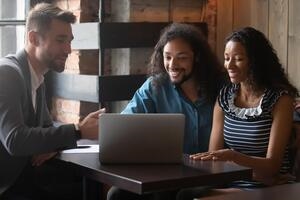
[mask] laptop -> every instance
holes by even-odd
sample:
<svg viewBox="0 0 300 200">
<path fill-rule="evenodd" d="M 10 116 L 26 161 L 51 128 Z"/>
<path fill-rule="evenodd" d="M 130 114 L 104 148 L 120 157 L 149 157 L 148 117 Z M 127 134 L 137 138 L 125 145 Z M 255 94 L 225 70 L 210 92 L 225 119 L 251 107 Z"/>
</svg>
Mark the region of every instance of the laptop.
<svg viewBox="0 0 300 200">
<path fill-rule="evenodd" d="M 102 164 L 147 164 L 151 163 L 156 164 L 160 163 L 161 164 L 182 163 L 185 116 L 182 114 L 160 114 L 149 113 L 137 114 L 102 113 L 99 117 L 99 159 Z"/>
</svg>

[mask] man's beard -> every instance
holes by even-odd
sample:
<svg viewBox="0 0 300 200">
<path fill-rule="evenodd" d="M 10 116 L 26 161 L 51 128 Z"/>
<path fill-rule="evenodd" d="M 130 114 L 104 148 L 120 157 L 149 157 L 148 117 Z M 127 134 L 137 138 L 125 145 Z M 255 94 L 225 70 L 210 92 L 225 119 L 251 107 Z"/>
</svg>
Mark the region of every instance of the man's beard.
<svg viewBox="0 0 300 200">
<path fill-rule="evenodd" d="M 54 71 L 59 73 L 63 72 L 65 68 L 65 64 L 63 65 L 58 64 L 54 62 L 50 62 L 49 65 L 49 69 L 53 70 Z"/>
<path fill-rule="evenodd" d="M 193 74 L 193 70 L 194 71 L 193 69 L 189 74 L 183 76 L 181 80 L 178 82 L 176 82 L 173 84 L 177 86 L 175 87 L 178 87 L 183 84 L 183 83 L 191 78 L 192 78 Z"/>
</svg>

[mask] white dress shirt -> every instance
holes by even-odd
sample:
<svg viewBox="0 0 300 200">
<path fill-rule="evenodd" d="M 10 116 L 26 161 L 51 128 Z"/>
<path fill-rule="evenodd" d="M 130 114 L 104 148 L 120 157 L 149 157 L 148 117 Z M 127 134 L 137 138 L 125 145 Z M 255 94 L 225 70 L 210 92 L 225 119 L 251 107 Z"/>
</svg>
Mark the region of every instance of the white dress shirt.
<svg viewBox="0 0 300 200">
<path fill-rule="evenodd" d="M 35 71 L 31 64 L 29 63 L 30 72 L 31 78 L 31 88 L 32 98 L 32 102 L 35 112 L 36 110 L 36 98 L 37 90 L 43 82 L 44 80 L 44 76 L 43 74 L 39 74 L 39 73 Z"/>
</svg>

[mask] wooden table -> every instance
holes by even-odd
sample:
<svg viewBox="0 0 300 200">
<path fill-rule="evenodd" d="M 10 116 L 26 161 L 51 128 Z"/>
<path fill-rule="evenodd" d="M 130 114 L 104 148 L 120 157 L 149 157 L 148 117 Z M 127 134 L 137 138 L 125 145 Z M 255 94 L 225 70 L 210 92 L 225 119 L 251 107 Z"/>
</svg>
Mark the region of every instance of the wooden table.
<svg viewBox="0 0 300 200">
<path fill-rule="evenodd" d="M 97 153 L 63 153 L 58 156 L 59 160 L 70 163 L 74 167 L 80 170 L 82 174 L 87 180 L 91 180 L 110 185 L 116 186 L 122 189 L 127 190 L 139 194 L 154 192 L 158 191 L 175 189 L 206 185 L 213 185 L 226 183 L 237 180 L 244 180 L 252 178 L 252 170 L 248 168 L 240 166 L 231 162 L 213 161 L 192 161 L 186 156 L 184 156 L 184 164 L 138 164 L 126 165 L 122 164 L 108 165 L 101 165 L 98 158 L 99 154 Z"/>
<path fill-rule="evenodd" d="M 282 199 L 291 200 L 299 200 L 300 198 L 300 183 L 295 183 L 293 184 L 288 184 L 275 186 L 266 188 L 256 189 L 249 191 L 235 192 L 230 194 L 213 196 L 209 197 L 201 197 L 201 200 L 254 200 L 284 200 Z"/>
</svg>

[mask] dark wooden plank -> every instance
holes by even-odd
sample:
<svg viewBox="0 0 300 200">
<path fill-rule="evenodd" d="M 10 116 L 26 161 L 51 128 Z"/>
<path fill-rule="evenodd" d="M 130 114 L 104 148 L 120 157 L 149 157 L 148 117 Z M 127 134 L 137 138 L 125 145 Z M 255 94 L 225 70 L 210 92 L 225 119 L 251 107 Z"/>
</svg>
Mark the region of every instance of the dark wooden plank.
<svg viewBox="0 0 300 200">
<path fill-rule="evenodd" d="M 236 180 L 246 180 L 252 178 L 252 169 L 237 165 L 232 162 L 212 161 L 200 162 L 202 161 L 192 161 L 185 156 L 183 165 L 177 164 L 157 164 L 143 165 L 139 164 L 108 165 L 101 164 L 99 161 L 99 153 L 73 154 L 63 152 L 56 157 L 64 162 L 70 163 L 80 170 L 83 176 L 110 185 L 114 185 L 120 188 L 139 194 L 174 189 L 185 188 L 206 185 L 216 185 L 224 183 L 229 183 Z"/>
<path fill-rule="evenodd" d="M 61 73 L 51 72 L 47 79 L 52 84 L 49 84 L 49 93 L 52 96 L 57 96 L 62 98 L 82 101 L 93 102 L 106 102 L 115 101 L 130 100 L 135 92 L 142 84 L 146 79 L 146 74 L 138 75 L 118 75 L 108 76 L 86 75 L 81 75 Z"/>
<path fill-rule="evenodd" d="M 159 38 L 161 30 L 169 24 L 169 22 L 125 22 L 111 22 L 109 23 L 100 23 L 100 49 L 107 48 L 128 48 L 147 47 L 151 47 L 155 46 Z M 199 22 L 201 23 L 190 23 L 200 28 L 207 37 L 208 31 L 207 24 Z"/>
<path fill-rule="evenodd" d="M 280 200 L 284 199 L 293 200 L 299 200 L 300 183 L 295 183 L 293 184 L 289 184 L 281 185 L 259 189 L 255 189 L 248 191 L 235 192 L 227 194 L 221 195 L 219 194 L 214 196 L 206 197 L 201 197 L 202 200 L 254 200 L 252 199 L 259 200 Z"/>
<path fill-rule="evenodd" d="M 137 89 L 141 86 L 146 79 L 146 74 L 141 74 L 143 75 L 121 75 L 103 76 L 99 76 L 99 101 L 102 102 L 117 101 L 126 100 L 130 100 L 134 94 Z"/>
<path fill-rule="evenodd" d="M 57 96 L 62 98 L 82 101 L 93 102 L 99 102 L 98 81 L 98 75 L 83 75 L 73 74 L 61 73 L 51 72 L 50 76 L 49 74 L 49 79 L 51 82 L 50 88 L 50 92 L 53 96 Z"/>
<path fill-rule="evenodd" d="M 53 72 L 50 77 L 51 94 L 62 98 L 76 100 L 92 102 L 102 102 L 100 103 L 115 101 L 127 100 L 131 99 L 134 93 L 146 79 L 146 75 L 131 75 L 109 76 L 100 76 L 99 79 L 97 75 L 80 75 L 61 73 L 61 74 Z M 156 43 L 163 28 L 170 23 L 164 22 L 132 22 L 128 23 L 118 22 L 112 22 L 110 23 L 99 23 L 100 29 L 100 43 L 101 55 L 103 54 L 105 48 L 124 48 L 147 47 L 153 47 Z M 191 23 L 200 28 L 207 37 L 208 30 L 206 23 Z M 103 56 L 101 56 L 101 66 L 103 62 Z"/>
</svg>

